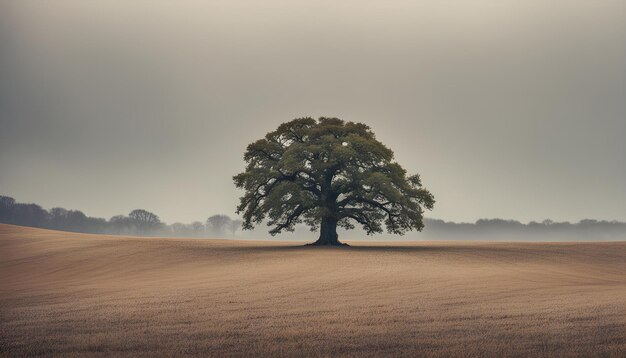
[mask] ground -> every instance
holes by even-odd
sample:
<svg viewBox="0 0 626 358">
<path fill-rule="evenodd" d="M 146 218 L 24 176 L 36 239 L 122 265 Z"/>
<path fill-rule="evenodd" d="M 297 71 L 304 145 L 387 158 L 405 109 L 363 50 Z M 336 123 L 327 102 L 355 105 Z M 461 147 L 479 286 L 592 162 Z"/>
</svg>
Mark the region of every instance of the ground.
<svg viewBox="0 0 626 358">
<path fill-rule="evenodd" d="M 121 237 L 70 233 L 0 225 L 0 356 L 45 355 L 114 355 L 293 356 L 504 356 L 591 356 L 626 357 L 626 242 L 580 243 L 403 242 L 350 242 L 351 247 L 303 247 L 301 242 L 279 242 Z"/>
</svg>

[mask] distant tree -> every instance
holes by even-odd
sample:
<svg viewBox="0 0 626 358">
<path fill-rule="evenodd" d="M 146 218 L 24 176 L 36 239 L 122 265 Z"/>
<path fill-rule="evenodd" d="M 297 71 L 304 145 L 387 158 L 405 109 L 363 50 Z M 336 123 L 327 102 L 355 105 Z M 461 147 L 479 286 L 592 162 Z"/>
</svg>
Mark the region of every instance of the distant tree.
<svg viewBox="0 0 626 358">
<path fill-rule="evenodd" d="M 234 219 L 229 222 L 228 228 L 232 235 L 233 236 L 234 236 L 236 232 L 240 229 L 243 222 L 243 221 L 238 219 Z"/>
<path fill-rule="evenodd" d="M 7 196 L 0 196 L 0 208 L 6 207 L 10 207 L 16 203 L 14 198 Z"/>
<path fill-rule="evenodd" d="M 191 228 L 194 235 L 195 236 L 201 236 L 203 235 L 205 230 L 205 226 L 202 222 L 198 221 L 195 221 L 191 223 Z"/>
<path fill-rule="evenodd" d="M 244 155 L 247 166 L 244 172 L 234 176 L 235 185 L 245 191 L 236 212 L 243 214 L 243 229 L 250 229 L 268 217 L 267 225 L 273 227 L 269 233 L 274 235 L 284 231 L 293 231 L 296 224 L 303 223 L 321 233 L 315 245 L 340 245 L 337 233 L 337 226 L 349 229 L 354 228 L 354 222 L 359 223 L 368 234 L 381 233 L 385 224 L 388 233 L 401 234 L 413 229 L 420 231 L 423 227 L 423 209 L 433 209 L 434 199 L 430 192 L 423 188 L 418 175 L 408 176 L 403 168 L 395 162 L 393 152 L 375 138 L 374 134 L 366 124 L 346 122 L 336 118 L 300 118 L 282 124 L 274 131 L 248 146 Z"/>
<path fill-rule="evenodd" d="M 13 208 L 15 204 L 16 203 L 14 198 L 6 196 L 0 196 L 0 222 L 10 223 L 12 219 L 13 209 Z"/>
<path fill-rule="evenodd" d="M 69 230 L 74 231 L 84 232 L 85 231 L 89 231 L 88 221 L 88 217 L 81 211 L 77 210 L 71 210 L 67 212 L 67 226 Z"/>
<path fill-rule="evenodd" d="M 207 229 L 211 234 L 218 235 L 223 235 L 229 224 L 231 220 L 227 215 L 223 215 L 214 215 L 210 217 L 206 220 L 206 225 Z"/>
<path fill-rule="evenodd" d="M 83 223 L 83 228 L 78 232 L 101 233 L 105 233 L 107 230 L 108 224 L 106 220 L 102 218 L 92 217 L 86 217 Z"/>
<path fill-rule="evenodd" d="M 128 217 L 138 222 L 147 223 L 157 224 L 161 222 L 160 221 L 157 215 L 148 211 L 141 209 L 135 209 L 129 213 Z"/>
<path fill-rule="evenodd" d="M 66 219 L 67 217 L 68 210 L 64 208 L 59 207 L 55 207 L 49 210 L 51 217 L 52 220 L 58 221 L 62 221 Z"/>
<path fill-rule="evenodd" d="M 49 210 L 50 216 L 50 227 L 63 230 L 67 228 L 68 224 L 67 222 L 68 210 L 64 208 L 59 207 L 55 207 Z"/>
<path fill-rule="evenodd" d="M 148 211 L 141 209 L 136 209 L 131 211 L 128 216 L 131 220 L 141 232 L 145 233 L 154 231 L 162 227 L 162 223 L 157 215 Z"/>
<path fill-rule="evenodd" d="M 135 230 L 134 225 L 132 221 L 129 217 L 122 215 L 117 215 L 109 218 L 109 231 L 113 233 L 120 234 L 126 234 L 131 233 Z"/>
<path fill-rule="evenodd" d="M 174 235 L 179 236 L 185 236 L 190 237 L 188 236 L 198 237 L 203 236 L 205 231 L 205 227 L 203 223 L 199 221 L 195 221 L 190 224 L 186 224 L 178 222 L 171 225 L 170 226 L 171 231 Z"/>
<path fill-rule="evenodd" d="M 189 235 L 190 231 L 191 231 L 188 225 L 178 222 L 177 222 L 170 225 L 171 230 L 174 235 L 179 236 L 185 236 Z"/>
<path fill-rule="evenodd" d="M 49 213 L 38 205 L 36 204 L 31 204 L 17 203 L 12 206 L 12 223 L 18 225 L 38 227 L 45 227 L 49 221 Z"/>
<path fill-rule="evenodd" d="M 111 217 L 109 220 L 109 222 L 116 224 L 120 224 L 129 222 L 129 218 L 123 215 L 118 215 Z"/>
</svg>

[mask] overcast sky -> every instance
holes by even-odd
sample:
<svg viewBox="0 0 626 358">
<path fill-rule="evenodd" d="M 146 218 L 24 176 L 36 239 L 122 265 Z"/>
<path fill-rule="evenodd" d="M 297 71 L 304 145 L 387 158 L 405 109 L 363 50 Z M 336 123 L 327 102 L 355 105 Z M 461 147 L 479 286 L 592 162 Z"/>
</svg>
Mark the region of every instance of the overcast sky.
<svg viewBox="0 0 626 358">
<path fill-rule="evenodd" d="M 551 219 L 576 221 L 582 218 L 626 219 L 626 0 L 415 1 L 50 1 L 0 1 L 0 194 L 43 205 L 80 209 L 93 216 L 107 217 L 141 207 L 156 212 L 166 222 L 199 220 L 217 212 L 233 215 L 239 194 L 230 178 L 244 167 L 242 155 L 246 145 L 287 120 L 303 116 L 333 116 L 370 125 L 381 141 L 395 151 L 398 162 L 410 172 L 418 172 L 438 201 L 430 217 L 468 222 L 487 217 L 515 218 L 522 221 Z"/>
</svg>

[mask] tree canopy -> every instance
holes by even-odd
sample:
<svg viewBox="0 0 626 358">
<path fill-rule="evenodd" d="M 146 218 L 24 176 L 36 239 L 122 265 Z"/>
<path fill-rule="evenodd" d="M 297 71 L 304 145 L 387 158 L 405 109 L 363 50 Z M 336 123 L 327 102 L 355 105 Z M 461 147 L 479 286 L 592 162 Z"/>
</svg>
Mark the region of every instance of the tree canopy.
<svg viewBox="0 0 626 358">
<path fill-rule="evenodd" d="M 136 209 L 131 211 L 128 216 L 141 230 L 146 231 L 156 230 L 160 228 L 163 224 L 157 215 L 148 211 L 141 209 Z"/>
<path fill-rule="evenodd" d="M 222 235 L 232 221 L 227 215 L 220 214 L 214 215 L 206 219 L 206 225 L 209 231 L 217 235 Z"/>
<path fill-rule="evenodd" d="M 375 135 L 367 125 L 338 119 L 322 117 L 317 120 L 306 116 L 282 124 L 263 138 L 249 144 L 243 157 L 247 164 L 244 172 L 234 176 L 235 185 L 245 191 L 236 211 L 243 215 L 243 229 L 251 229 L 266 219 L 272 235 L 287 231 L 293 231 L 296 224 L 304 223 L 314 230 L 320 230 L 320 237 L 316 243 L 320 245 L 338 245 L 337 226 L 352 230 L 357 223 L 369 234 L 383 232 L 383 224 L 389 233 L 401 234 L 414 229 L 420 231 L 423 227 L 423 209 L 432 209 L 435 201 L 432 194 L 422 187 L 419 175 L 410 175 L 395 161 L 393 152 L 376 139 Z"/>
</svg>

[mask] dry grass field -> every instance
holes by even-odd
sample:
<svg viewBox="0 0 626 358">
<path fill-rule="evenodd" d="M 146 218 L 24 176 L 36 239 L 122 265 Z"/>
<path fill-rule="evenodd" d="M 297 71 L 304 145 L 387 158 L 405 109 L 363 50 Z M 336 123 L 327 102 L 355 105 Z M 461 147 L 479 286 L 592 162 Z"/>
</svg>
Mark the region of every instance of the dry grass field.
<svg viewBox="0 0 626 358">
<path fill-rule="evenodd" d="M 302 243 L 121 237 L 70 233 L 0 225 L 0 356 L 46 355 L 110 355 L 297 356 L 529 356 L 626 357 L 626 242 L 588 243 L 393 242 L 385 243 L 353 242 L 350 248 L 301 247 Z"/>
</svg>

